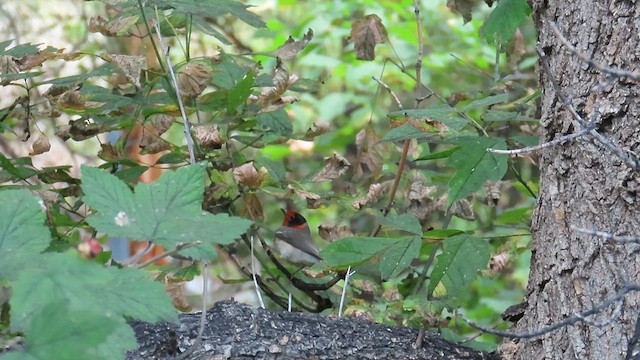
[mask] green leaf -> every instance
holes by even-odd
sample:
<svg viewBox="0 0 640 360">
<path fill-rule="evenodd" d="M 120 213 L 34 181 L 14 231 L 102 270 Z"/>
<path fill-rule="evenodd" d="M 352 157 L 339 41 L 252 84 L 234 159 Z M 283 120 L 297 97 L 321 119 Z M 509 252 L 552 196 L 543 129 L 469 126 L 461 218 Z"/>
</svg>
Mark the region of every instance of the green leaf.
<svg viewBox="0 0 640 360">
<path fill-rule="evenodd" d="M 484 38 L 488 43 L 495 46 L 499 49 L 503 49 L 513 37 L 517 28 L 523 24 L 526 19 L 532 12 L 527 0 L 501 0 L 489 16 L 488 16 L 480 30 L 480 36 Z"/>
<path fill-rule="evenodd" d="M 97 210 L 97 214 L 87 219 L 90 225 L 101 231 L 113 236 L 127 237 L 131 239 L 152 241 L 170 249 L 181 243 L 191 243 L 199 240 L 205 244 L 183 250 L 180 254 L 201 259 L 209 258 L 216 255 L 210 244 L 230 244 L 247 230 L 252 222 L 242 218 L 219 214 L 215 215 L 202 211 L 201 206 L 203 198 L 204 174 L 203 165 L 193 165 L 164 173 L 157 181 L 150 184 L 140 183 L 135 187 L 135 196 L 125 184 L 114 175 L 108 174 L 96 168 L 82 166 L 84 200 L 89 206 Z"/>
<path fill-rule="evenodd" d="M 447 205 L 447 210 L 455 202 L 466 197 L 481 188 L 487 180 L 498 181 L 503 177 L 507 169 L 507 157 L 503 155 L 497 155 L 486 151 L 487 148 L 491 148 L 506 149 L 506 144 L 503 138 L 479 137 L 466 137 L 456 139 L 461 148 L 450 157 L 448 161 L 448 165 L 456 169 L 456 174 L 449 180 L 449 195 Z"/>
<path fill-rule="evenodd" d="M 272 112 L 267 113 L 263 113 L 256 115 L 256 117 L 260 125 L 261 126 L 281 135 L 286 137 L 291 135 L 293 131 L 292 123 L 288 115 L 284 109 L 280 108 Z"/>
<path fill-rule="evenodd" d="M 93 77 L 104 76 L 111 75 L 119 71 L 116 66 L 111 63 L 107 63 L 103 65 L 90 71 L 83 74 L 64 77 L 55 78 L 51 80 L 43 82 L 43 84 L 50 84 L 58 86 L 70 86 L 74 84 L 83 82 Z"/>
<path fill-rule="evenodd" d="M 434 133 L 424 131 L 417 128 L 409 124 L 406 124 L 399 127 L 393 129 L 386 133 L 384 137 L 380 140 L 383 142 L 392 141 L 398 141 L 410 139 L 419 139 L 433 137 Z"/>
<path fill-rule="evenodd" d="M 247 10 L 250 6 L 236 1 L 224 0 L 156 0 L 148 2 L 150 6 L 156 5 L 160 8 L 162 7 L 172 9 L 178 12 L 192 15 L 195 17 L 203 17 L 207 16 L 218 17 L 229 14 L 235 17 L 249 25 L 256 28 L 265 27 L 265 23 L 255 14 Z"/>
<path fill-rule="evenodd" d="M 163 155 L 157 160 L 156 164 L 176 164 L 185 163 L 186 161 L 185 157 L 181 154 L 175 153 L 167 153 Z"/>
<path fill-rule="evenodd" d="M 485 108 L 492 105 L 507 102 L 509 97 L 508 94 L 504 93 L 505 94 L 501 94 L 490 96 L 473 101 L 464 107 L 463 110 L 465 112 L 471 109 L 478 108 Z"/>
<path fill-rule="evenodd" d="M 286 169 L 283 162 L 274 161 L 265 157 L 261 157 L 256 159 L 256 168 L 259 169 L 264 166 L 267 170 L 270 178 L 274 183 L 279 184 L 283 184 L 286 180 Z"/>
<path fill-rule="evenodd" d="M 386 217 L 380 216 L 376 219 L 380 225 L 391 227 L 400 230 L 405 231 L 417 235 L 422 235 L 422 226 L 419 221 L 414 215 L 406 214 L 402 214 L 395 216 L 388 216 Z"/>
<path fill-rule="evenodd" d="M 108 337 L 123 321 L 115 318 L 97 314 L 92 311 L 70 311 L 68 306 L 63 300 L 58 300 L 49 303 L 33 317 L 26 336 L 26 353 L 37 359 L 49 359 L 55 354 L 54 358 L 62 360 L 91 359 L 112 359 L 114 357 L 96 356 L 94 349 L 102 343 L 106 342 Z M 119 358 L 124 358 L 126 349 L 121 349 Z"/>
<path fill-rule="evenodd" d="M 96 263 L 81 259 L 71 253 L 49 254 L 39 256 L 37 266 L 21 272 L 12 287 L 13 293 L 10 301 L 11 309 L 11 330 L 16 331 L 27 331 L 34 316 L 51 302 L 57 300 L 64 301 L 72 312 L 79 311 L 98 311 L 104 316 L 127 316 L 147 322 L 169 321 L 177 322 L 177 314 L 160 283 L 150 281 L 147 274 L 139 270 L 128 268 L 123 269 L 105 268 Z"/>
<path fill-rule="evenodd" d="M 252 72 L 248 72 L 243 79 L 238 82 L 237 86 L 230 90 L 228 94 L 227 111 L 229 113 L 236 113 L 241 112 L 248 98 L 251 93 L 251 89 L 253 85 L 254 80 L 254 76 Z"/>
<path fill-rule="evenodd" d="M 447 106 L 440 106 L 442 107 L 437 107 L 425 109 L 408 109 L 391 112 L 388 116 L 393 120 L 404 120 L 405 115 L 420 120 L 427 121 L 425 120 L 436 121 L 443 123 L 453 131 L 458 131 L 468 124 L 468 121 L 459 115 L 459 110 L 453 107 Z"/>
<path fill-rule="evenodd" d="M 419 161 L 434 160 L 438 159 L 447 158 L 460 149 L 460 146 L 456 146 L 449 149 L 434 153 L 429 154 L 418 158 L 414 161 Z"/>
<path fill-rule="evenodd" d="M 385 280 L 396 276 L 407 268 L 413 260 L 419 256 L 422 243 L 422 238 L 419 236 L 414 236 L 410 237 L 406 237 L 387 239 L 394 242 L 383 254 L 380 264 L 380 271 L 382 279 Z"/>
<path fill-rule="evenodd" d="M 486 241 L 480 238 L 465 234 L 461 234 L 447 239 L 444 242 L 443 252 L 437 256 L 437 262 L 431 274 L 431 278 L 428 289 L 428 294 L 432 294 L 438 283 L 442 282 L 446 289 L 448 297 L 454 298 L 461 294 L 475 279 L 479 270 L 486 268 L 491 256 L 490 247 Z"/>
<path fill-rule="evenodd" d="M 327 265 L 331 267 L 342 267 L 353 266 L 363 262 L 375 256 L 386 249 L 393 244 L 388 239 L 371 237 L 347 237 L 331 243 L 322 249 L 321 254 Z"/>
<path fill-rule="evenodd" d="M 1 152 L 0 154 L 0 166 L 10 174 L 14 176 L 16 180 L 23 180 L 38 174 L 36 170 L 31 167 L 23 166 L 18 165 L 19 158 L 14 160 L 18 166 L 15 166 L 10 159 L 6 158 Z"/>
<path fill-rule="evenodd" d="M 26 190 L 7 190 L 0 192 L 0 200 L 2 204 L 0 208 L 0 265 L 0 278 L 14 279 L 22 269 L 31 262 L 36 255 L 47 248 L 51 240 L 50 232 L 44 224 L 45 220 L 45 214 L 38 202 L 42 201 Z"/>
</svg>

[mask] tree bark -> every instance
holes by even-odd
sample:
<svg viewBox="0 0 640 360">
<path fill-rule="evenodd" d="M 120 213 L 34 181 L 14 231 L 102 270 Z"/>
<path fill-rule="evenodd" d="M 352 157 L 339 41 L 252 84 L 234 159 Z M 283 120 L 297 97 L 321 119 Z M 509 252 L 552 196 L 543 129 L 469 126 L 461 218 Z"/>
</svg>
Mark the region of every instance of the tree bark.
<svg viewBox="0 0 640 360">
<path fill-rule="evenodd" d="M 443 359 L 498 359 L 498 357 L 485 352 L 477 351 L 446 341 L 436 334 L 426 332 L 420 341 L 416 341 L 419 337 L 417 329 L 387 326 L 350 318 L 335 318 L 314 314 L 279 312 L 257 309 L 232 301 L 224 301 L 216 304 L 207 314 L 207 323 L 201 342 L 187 358 L 192 360 L 203 359 L 431 359 L 436 360 Z M 140 347 L 127 355 L 128 360 L 170 359 L 189 348 L 197 338 L 200 314 L 186 314 L 181 316 L 179 325 L 161 323 L 156 325 L 139 322 L 132 323 Z"/>
<path fill-rule="evenodd" d="M 558 322 L 579 312 L 587 310 L 612 297 L 627 283 L 640 284 L 640 273 L 637 244 L 624 244 L 576 231 L 572 226 L 617 234 L 640 235 L 640 204 L 638 197 L 640 186 L 638 172 L 588 134 L 578 140 L 542 150 L 540 164 L 541 173 L 540 192 L 532 225 L 533 235 L 531 269 L 524 316 L 512 329 L 517 332 L 530 332 Z M 556 23 L 559 30 L 578 51 L 602 65 L 636 72 L 640 71 L 640 4 L 634 0 L 588 1 L 533 0 L 534 20 L 539 33 L 539 50 L 546 54 L 550 65 L 550 74 L 541 65 L 539 79 L 543 94 L 541 100 L 541 141 L 546 142 L 584 129 L 561 101 L 558 93 L 566 95 L 578 113 L 623 153 L 628 154 L 640 144 L 640 85 L 634 81 L 605 74 L 570 52 L 553 30 L 552 23 Z M 619 311 L 615 310 L 617 303 L 590 319 L 600 326 L 582 322 L 531 340 L 506 340 L 503 344 L 503 356 L 507 359 L 624 359 L 636 325 L 640 298 L 637 292 L 630 292 Z M 560 93 L 555 91 L 553 81 L 559 85 Z"/>
</svg>

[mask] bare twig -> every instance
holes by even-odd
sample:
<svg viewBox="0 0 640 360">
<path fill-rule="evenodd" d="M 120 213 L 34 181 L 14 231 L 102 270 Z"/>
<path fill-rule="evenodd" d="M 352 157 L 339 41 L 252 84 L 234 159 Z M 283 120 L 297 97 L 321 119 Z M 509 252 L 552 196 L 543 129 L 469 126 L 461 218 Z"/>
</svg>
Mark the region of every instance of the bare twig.
<svg viewBox="0 0 640 360">
<path fill-rule="evenodd" d="M 615 241 L 621 243 L 633 243 L 640 244 L 640 236 L 620 235 L 616 235 L 608 232 L 600 231 L 594 229 L 590 229 L 582 228 L 572 225 L 571 224 L 571 229 L 572 229 L 585 234 Z"/>
<path fill-rule="evenodd" d="M 349 279 L 351 275 L 355 274 L 355 271 L 351 271 L 351 266 L 349 266 L 346 273 L 344 280 L 344 286 L 342 290 L 341 298 L 340 302 L 339 309 L 338 317 L 341 317 L 343 312 L 345 296 L 346 296 L 346 291 L 348 287 Z"/>
<path fill-rule="evenodd" d="M 195 341 L 186 351 L 176 358 L 178 360 L 182 360 L 188 358 L 195 349 L 200 345 L 204 331 L 206 323 L 207 305 L 208 281 L 208 265 L 207 261 L 203 261 L 202 275 L 203 281 L 202 307 L 201 312 L 200 323 L 198 333 Z"/>
<path fill-rule="evenodd" d="M 640 285 L 626 285 L 619 290 L 615 296 L 600 303 L 589 310 L 579 313 L 555 324 L 530 332 L 518 333 L 506 331 L 498 331 L 482 327 L 471 321 L 465 319 L 466 322 L 472 327 L 487 333 L 503 337 L 518 339 L 527 339 L 541 336 L 566 326 L 571 326 L 583 322 L 587 322 L 587 318 L 591 316 L 602 312 L 612 305 L 624 301 L 624 297 L 631 292 L 640 291 Z M 615 315 L 619 314 L 614 310 Z"/>
<path fill-rule="evenodd" d="M 121 264 L 125 266 L 132 266 L 134 265 L 156 245 L 153 242 L 149 241 L 145 249 L 139 251 L 135 254 L 122 262 Z"/>
<path fill-rule="evenodd" d="M 252 277 L 255 289 L 261 308 L 265 309 L 265 305 L 262 296 L 260 292 L 260 289 L 256 279 L 255 261 L 254 248 L 254 237 L 255 236 L 251 235 L 251 263 Z"/>
<path fill-rule="evenodd" d="M 551 28 L 563 45 L 565 45 L 570 52 L 594 68 L 608 74 L 618 77 L 623 77 L 631 79 L 636 81 L 640 81 L 640 73 L 628 71 L 616 68 L 609 67 L 599 63 L 590 58 L 578 50 L 575 46 L 571 44 L 568 40 L 560 31 L 556 23 L 554 22 L 548 22 Z"/>
<path fill-rule="evenodd" d="M 554 88 L 556 94 L 561 101 L 561 102 L 570 113 L 575 120 L 585 129 L 591 127 L 595 122 L 589 123 L 579 114 L 578 114 L 569 98 L 563 93 L 558 83 L 556 82 L 549 65 L 547 56 L 539 49 L 536 49 L 540 58 L 540 62 L 544 71 L 547 75 Z M 630 156 L 622 151 L 620 147 L 614 144 L 604 136 L 596 131 L 595 128 L 588 131 L 592 136 L 606 148 L 623 161 L 628 166 L 636 170 L 639 168 L 637 162 Z"/>
<path fill-rule="evenodd" d="M 487 148 L 486 151 L 493 153 L 500 154 L 519 154 L 541 150 L 545 148 L 561 144 L 573 139 L 578 138 L 587 134 L 594 129 L 593 126 L 591 126 L 577 133 L 566 135 L 559 138 L 536 146 L 517 149 L 507 150 L 491 148 Z"/>
<path fill-rule="evenodd" d="M 190 247 L 191 247 L 203 244 L 201 241 L 196 241 L 191 243 L 180 243 L 174 248 L 170 250 L 165 251 L 162 253 L 157 255 L 138 265 L 137 264 L 137 268 L 143 268 L 155 262 L 168 256 L 174 255 L 183 250 Z"/>
<path fill-rule="evenodd" d="M 190 164 L 195 164 L 195 157 L 194 144 L 191 132 L 191 126 L 185 111 L 175 73 L 173 69 L 168 50 L 164 45 L 160 29 L 157 20 L 153 17 L 152 22 L 153 26 L 157 34 L 159 43 L 165 58 L 170 75 L 175 89 L 176 97 L 184 123 L 184 131 L 188 150 L 190 158 Z"/>
</svg>

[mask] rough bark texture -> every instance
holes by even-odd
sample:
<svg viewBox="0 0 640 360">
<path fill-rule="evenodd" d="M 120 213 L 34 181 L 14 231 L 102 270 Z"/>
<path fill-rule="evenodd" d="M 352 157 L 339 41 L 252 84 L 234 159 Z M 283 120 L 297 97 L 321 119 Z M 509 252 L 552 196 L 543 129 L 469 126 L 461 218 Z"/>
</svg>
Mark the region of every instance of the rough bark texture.
<svg viewBox="0 0 640 360">
<path fill-rule="evenodd" d="M 580 140 L 549 148 L 542 152 L 540 192 L 532 226 L 533 236 L 531 272 L 524 316 L 512 330 L 519 332 L 536 330 L 588 309 L 613 296 L 622 285 L 625 278 L 631 283 L 640 283 L 638 253 L 638 244 L 621 245 L 572 230 L 570 225 L 620 234 L 640 234 L 640 184 L 638 171 L 632 169 L 588 135 Z M 585 119 L 595 119 L 596 129 L 624 151 L 635 151 L 640 142 L 640 85 L 626 79 L 614 79 L 589 66 L 563 46 L 552 30 L 549 22 L 555 22 L 562 33 L 582 53 L 603 65 L 638 72 L 640 68 L 640 3 L 630 0 L 593 1 L 533 0 L 532 4 L 536 26 L 539 32 L 539 49 L 548 55 L 553 78 Z M 567 327 L 533 340 L 506 341 L 503 356 L 509 359 L 625 359 L 629 339 L 633 336 L 640 298 L 636 292 L 627 296 L 621 312 L 616 314 L 612 308 L 591 319 L 599 323 L 614 319 L 603 327 L 584 324 Z M 547 74 L 540 66 L 542 143 L 580 130 L 578 123 L 561 103 Z"/>
<path fill-rule="evenodd" d="M 313 314 L 274 312 L 254 308 L 232 301 L 224 301 L 216 304 L 207 314 L 207 323 L 201 343 L 187 359 L 464 359 L 499 359 L 487 353 L 476 351 L 449 342 L 435 334 L 425 333 L 420 348 L 415 347 L 418 331 L 410 328 L 392 327 L 350 318 L 334 318 Z M 127 360 L 171 359 L 179 352 L 185 351 L 196 339 L 199 326 L 200 314 L 181 315 L 181 325 L 163 324 L 154 325 L 138 322 L 133 324 L 139 344 L 138 350 L 128 353 Z"/>
</svg>

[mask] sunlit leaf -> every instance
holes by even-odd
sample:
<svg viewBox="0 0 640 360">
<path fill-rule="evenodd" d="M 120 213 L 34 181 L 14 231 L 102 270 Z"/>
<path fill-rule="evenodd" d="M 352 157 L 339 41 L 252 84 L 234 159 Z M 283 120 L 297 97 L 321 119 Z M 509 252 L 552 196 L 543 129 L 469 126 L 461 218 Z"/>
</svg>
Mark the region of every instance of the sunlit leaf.
<svg viewBox="0 0 640 360">
<path fill-rule="evenodd" d="M 526 19 L 532 12 L 531 8 L 526 0 L 500 0 L 496 7 L 487 18 L 480 30 L 480 34 L 488 43 L 493 45 L 502 50 L 514 36 L 517 28 L 523 24 Z"/>
</svg>

